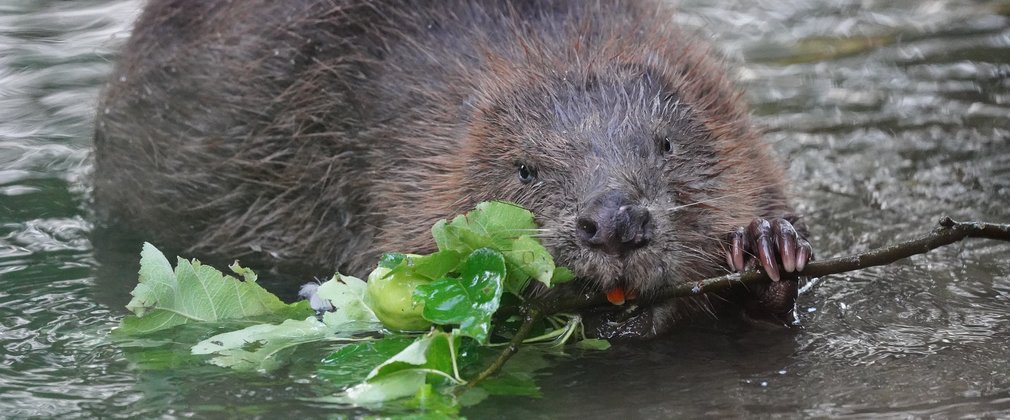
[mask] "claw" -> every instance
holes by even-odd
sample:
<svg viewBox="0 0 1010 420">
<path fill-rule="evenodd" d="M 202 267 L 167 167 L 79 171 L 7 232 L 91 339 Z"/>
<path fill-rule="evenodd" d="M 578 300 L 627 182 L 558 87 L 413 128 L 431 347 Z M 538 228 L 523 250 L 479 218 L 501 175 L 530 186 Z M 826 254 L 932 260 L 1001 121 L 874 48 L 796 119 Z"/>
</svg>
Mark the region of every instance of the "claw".
<svg viewBox="0 0 1010 420">
<path fill-rule="evenodd" d="M 733 270 L 738 271 L 742 271 L 744 268 L 744 248 L 743 244 L 744 230 L 743 226 L 736 229 L 736 230 L 733 236 L 731 251 L 731 255 L 732 261 L 730 265 Z"/>
<path fill-rule="evenodd" d="M 796 268 L 796 232 L 790 223 L 785 220 L 779 220 L 773 228 L 777 231 L 775 236 L 777 239 L 778 250 L 781 257 L 783 268 L 786 272 L 793 272 Z"/>
<path fill-rule="evenodd" d="M 758 241 L 759 243 L 759 256 L 761 264 L 768 275 L 773 281 L 780 281 L 780 276 L 779 269 L 775 261 L 775 255 L 769 240 L 766 236 L 761 236 Z"/>
<path fill-rule="evenodd" d="M 748 228 L 748 234 L 753 238 L 757 238 L 757 255 L 761 265 L 770 278 L 774 281 L 779 281 L 780 277 L 779 268 L 775 261 L 776 255 L 771 245 L 772 227 L 767 220 L 758 218 L 754 220 Z"/>
<path fill-rule="evenodd" d="M 751 291 L 751 298 L 747 312 L 760 316 L 769 316 L 777 321 L 792 323 L 796 320 L 794 310 L 798 284 L 795 280 L 783 281 L 783 273 L 790 273 L 804 270 L 808 262 L 813 260 L 812 248 L 809 243 L 787 217 L 756 218 L 744 227 L 738 227 L 729 236 L 729 248 L 726 253 L 726 260 L 733 271 L 763 270 L 772 281 Z"/>
<path fill-rule="evenodd" d="M 801 239 L 797 239 L 797 246 L 798 250 L 796 254 L 796 271 L 802 272 L 806 265 L 812 257 L 812 251 L 811 246 L 807 240 Z"/>
</svg>

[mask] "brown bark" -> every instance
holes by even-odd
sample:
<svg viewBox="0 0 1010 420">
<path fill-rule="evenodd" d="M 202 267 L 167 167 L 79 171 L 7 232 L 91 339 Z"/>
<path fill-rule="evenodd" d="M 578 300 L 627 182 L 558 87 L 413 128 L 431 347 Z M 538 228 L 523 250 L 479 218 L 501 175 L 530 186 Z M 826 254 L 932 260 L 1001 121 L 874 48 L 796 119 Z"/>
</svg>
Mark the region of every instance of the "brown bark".
<svg viewBox="0 0 1010 420">
<path fill-rule="evenodd" d="M 884 265 L 968 238 L 979 238 L 1010 241 L 1010 224 L 998 224 L 979 222 L 957 222 L 948 217 L 943 217 L 933 231 L 915 239 L 853 255 L 810 262 L 801 273 L 783 273 L 783 280 L 799 277 L 817 277 Z M 561 312 L 570 312 L 607 303 L 603 294 L 587 295 L 564 299 L 557 299 L 529 302 L 521 312 L 525 314 L 524 322 L 503 352 L 483 371 L 467 384 L 468 388 L 497 372 L 518 349 L 531 330 L 534 324 L 545 316 Z M 657 296 L 658 300 L 713 292 L 743 285 L 771 281 L 763 271 L 748 271 L 710 278 L 679 286 Z"/>
</svg>

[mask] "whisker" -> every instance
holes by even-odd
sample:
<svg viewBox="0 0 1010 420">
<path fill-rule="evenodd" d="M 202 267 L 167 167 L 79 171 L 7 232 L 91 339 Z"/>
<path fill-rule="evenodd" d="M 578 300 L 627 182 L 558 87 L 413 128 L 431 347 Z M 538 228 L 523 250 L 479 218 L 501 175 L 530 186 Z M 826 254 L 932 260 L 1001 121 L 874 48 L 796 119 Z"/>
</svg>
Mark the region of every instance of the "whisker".
<svg viewBox="0 0 1010 420">
<path fill-rule="evenodd" d="M 766 188 L 765 186 L 761 186 L 750 189 L 743 190 L 728 194 L 704 200 L 697 201 L 692 203 L 675 206 L 665 210 L 670 212 L 679 210 L 683 208 L 694 206 L 714 201 L 716 201 L 736 196 L 748 194 L 756 192 L 762 190 Z"/>
</svg>

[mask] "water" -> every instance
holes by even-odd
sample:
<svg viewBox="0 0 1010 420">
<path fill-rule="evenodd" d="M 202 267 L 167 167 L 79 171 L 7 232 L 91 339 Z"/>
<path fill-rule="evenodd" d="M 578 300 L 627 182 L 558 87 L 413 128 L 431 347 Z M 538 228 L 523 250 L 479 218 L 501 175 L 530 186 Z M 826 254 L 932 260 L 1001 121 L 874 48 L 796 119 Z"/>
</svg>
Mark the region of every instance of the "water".
<svg viewBox="0 0 1010 420">
<path fill-rule="evenodd" d="M 796 1 L 684 1 L 681 22 L 707 35 L 735 64 L 756 118 L 788 167 L 798 205 L 811 225 L 818 256 L 842 255 L 910 237 L 927 230 L 941 215 L 1006 223 L 1010 221 L 1010 3 L 991 1 Z M 122 243 L 124 250 L 94 250 L 87 192 L 91 127 L 97 94 L 142 2 L 134 0 L 0 0 L 0 404 L 2 416 L 210 416 L 226 414 L 256 417 L 355 414 L 308 401 L 319 388 L 294 369 L 268 375 L 149 370 L 103 338 L 121 317 L 135 279 L 136 244 Z M 827 278 L 799 299 L 805 328 L 797 332 L 738 326 L 697 326 L 652 342 L 621 344 L 606 352 L 557 359 L 540 375 L 544 398 L 496 398 L 463 412 L 472 417 L 549 417 L 798 416 L 1010 416 L 1010 244 L 977 241 L 951 246 L 889 266 Z"/>
</svg>

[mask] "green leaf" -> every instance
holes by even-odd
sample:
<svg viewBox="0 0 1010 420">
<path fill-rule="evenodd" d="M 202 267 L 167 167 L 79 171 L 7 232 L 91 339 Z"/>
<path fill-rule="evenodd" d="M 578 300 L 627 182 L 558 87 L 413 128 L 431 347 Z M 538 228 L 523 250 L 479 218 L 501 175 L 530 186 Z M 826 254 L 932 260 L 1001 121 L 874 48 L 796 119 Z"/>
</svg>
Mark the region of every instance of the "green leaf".
<svg viewBox="0 0 1010 420">
<path fill-rule="evenodd" d="M 109 337 L 122 351 L 125 358 L 129 363 L 131 370 L 148 371 L 197 372 L 206 373 L 208 368 L 204 357 L 192 355 L 190 351 L 192 344 L 221 330 L 222 326 L 233 328 L 240 328 L 247 324 L 240 322 L 226 322 L 220 323 L 192 323 L 183 325 L 177 328 L 139 336 L 116 334 Z"/>
<path fill-rule="evenodd" d="M 480 383 L 479 387 L 483 389 L 492 395 L 522 396 L 538 398 L 542 396 L 539 386 L 536 383 L 531 374 L 525 373 L 518 373 L 502 372 Z"/>
<path fill-rule="evenodd" d="M 258 275 L 251 269 L 243 267 L 239 265 L 238 261 L 234 261 L 231 265 L 227 266 L 235 273 L 243 277 L 243 281 L 254 283 L 258 280 Z"/>
<path fill-rule="evenodd" d="M 378 265 L 380 267 L 392 269 L 398 266 L 406 260 L 407 255 L 402 253 L 396 252 L 386 252 L 381 255 Z"/>
<path fill-rule="evenodd" d="M 509 291 L 518 294 L 531 277 L 550 287 L 555 267 L 553 259 L 544 247 L 531 236 L 537 232 L 537 226 L 532 213 L 515 204 L 502 202 L 485 202 L 479 204 L 474 210 L 456 217 L 450 222 L 440 221 L 433 226 L 432 233 L 439 250 L 453 250 L 465 254 L 484 247 L 500 250 L 505 257 L 509 274 L 506 284 Z"/>
<path fill-rule="evenodd" d="M 436 280 L 445 276 L 450 272 L 457 268 L 463 259 L 464 255 L 459 252 L 452 250 L 444 250 L 426 256 L 412 255 L 408 255 L 398 266 L 394 267 L 390 273 L 386 274 L 387 276 L 394 275 L 402 271 L 408 271 L 418 276 L 431 280 Z"/>
<path fill-rule="evenodd" d="M 256 283 L 256 276 L 250 270 L 234 265 L 233 270 L 244 277 L 247 281 L 240 281 L 211 267 L 202 265 L 196 259 L 191 262 L 180 258 L 173 273 L 165 256 L 151 244 L 145 242 L 141 256 L 140 282 L 132 292 L 133 298 L 126 307 L 137 315 L 125 317 L 116 332 L 122 334 L 144 334 L 192 322 L 205 322 L 246 317 L 282 311 L 289 307 Z"/>
<path fill-rule="evenodd" d="M 452 367 L 455 354 L 454 348 L 458 347 L 458 336 L 439 331 L 433 331 L 427 335 L 419 337 L 402 350 L 380 364 L 369 372 L 364 382 L 344 390 L 344 398 L 355 404 L 366 404 L 396 399 L 416 394 L 428 380 L 440 381 L 454 376 Z"/>
<path fill-rule="evenodd" d="M 400 352 L 380 364 L 371 371 L 366 378 L 366 381 L 389 375 L 401 370 L 424 365 L 427 363 L 426 353 L 432 341 L 430 337 L 421 337 L 413 342 Z"/>
<path fill-rule="evenodd" d="M 551 280 L 551 284 L 558 284 L 565 283 L 574 279 L 575 275 L 571 270 L 566 267 L 556 267 Z"/>
<path fill-rule="evenodd" d="M 360 331 L 377 330 L 379 321 L 366 303 L 365 298 L 367 290 L 367 282 L 354 277 L 337 274 L 319 287 L 316 293 L 321 298 L 328 299 L 336 310 L 324 313 L 322 321 L 333 330 L 346 333 Z"/>
<path fill-rule="evenodd" d="M 478 386 L 466 390 L 459 396 L 458 401 L 461 406 L 466 407 L 474 406 L 483 401 L 490 395 L 487 391 Z"/>
<path fill-rule="evenodd" d="M 473 338 L 484 345 L 488 342 L 491 317 L 498 308 L 503 289 L 503 281 L 507 273 L 503 256 L 498 252 L 490 249 L 482 248 L 471 253 L 462 263 L 459 278 L 446 277 L 431 283 L 418 286 L 414 292 L 414 297 L 424 303 L 423 318 L 438 324 L 455 324 L 460 326 L 460 334 Z"/>
<path fill-rule="evenodd" d="M 361 383 L 345 390 L 344 397 L 347 402 L 360 405 L 387 401 L 414 395 L 425 383 L 426 373 L 418 370 L 403 370 L 390 375 L 371 381 Z"/>
<path fill-rule="evenodd" d="M 154 306 L 155 302 L 148 302 L 147 297 L 163 290 L 170 290 L 173 286 L 175 275 L 167 258 L 154 246 L 145 242 L 142 248 L 139 275 L 139 283 L 131 293 L 133 297 L 126 307 L 138 316 L 146 315 L 149 307 Z"/>
<path fill-rule="evenodd" d="M 345 386 L 363 381 L 374 368 L 388 359 L 401 352 L 413 342 L 413 338 L 401 336 L 393 336 L 363 343 L 346 345 L 324 358 L 318 371 L 318 376 L 339 386 Z"/>
<path fill-rule="evenodd" d="M 516 204 L 500 201 L 484 202 L 477 205 L 474 210 L 469 212 L 464 216 L 474 228 L 483 234 L 495 239 L 510 238 L 533 233 L 538 227 L 531 212 Z"/>
<path fill-rule="evenodd" d="M 455 352 L 450 349 L 459 347 L 458 338 L 450 334 L 439 331 L 433 331 L 425 336 L 420 337 L 400 352 L 379 365 L 368 374 L 365 381 L 373 381 L 382 377 L 391 375 L 402 370 L 421 368 L 443 372 L 447 375 L 453 376 L 453 356 Z"/>
<path fill-rule="evenodd" d="M 404 402 L 404 407 L 419 412 L 406 416 L 397 416 L 398 419 L 408 418 L 415 419 L 424 419 L 428 418 L 435 419 L 455 418 L 458 417 L 460 405 L 453 396 L 441 393 L 429 384 L 425 384 L 415 393 L 414 398 Z"/>
<path fill-rule="evenodd" d="M 580 348 L 592 350 L 605 350 L 610 349 L 611 345 L 608 340 L 602 339 L 584 339 L 577 342 L 576 346 Z"/>
<path fill-rule="evenodd" d="M 192 346 L 191 353 L 197 355 L 218 354 L 209 361 L 216 365 L 243 371 L 270 371 L 283 365 L 282 356 L 290 349 L 300 344 L 331 339 L 334 337 L 333 330 L 313 317 L 301 321 L 292 319 L 287 320 L 278 325 L 264 324 L 252 326 L 236 331 L 215 335 Z"/>
<path fill-rule="evenodd" d="M 509 291 L 519 296 L 531 277 L 550 287 L 555 267 L 553 259 L 544 247 L 535 239 L 528 236 L 522 236 L 500 246 L 504 246 L 501 249 L 509 268 L 510 275 L 507 284 Z"/>
</svg>

